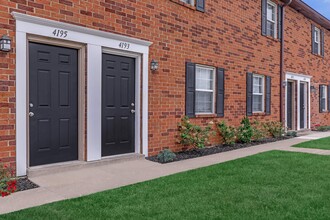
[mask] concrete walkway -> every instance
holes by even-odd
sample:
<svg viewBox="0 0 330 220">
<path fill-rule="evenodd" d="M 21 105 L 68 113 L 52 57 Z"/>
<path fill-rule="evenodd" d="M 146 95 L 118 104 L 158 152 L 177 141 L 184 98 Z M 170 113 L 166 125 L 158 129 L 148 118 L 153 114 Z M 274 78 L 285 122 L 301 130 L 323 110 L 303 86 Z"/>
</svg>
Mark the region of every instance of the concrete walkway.
<svg viewBox="0 0 330 220">
<path fill-rule="evenodd" d="M 130 161 L 123 161 L 115 163 L 105 164 L 79 169 L 66 171 L 33 177 L 31 180 L 40 186 L 39 188 L 16 193 L 4 198 L 0 198 L 0 214 L 6 213 L 66 199 L 73 198 L 106 190 L 120 187 L 157 178 L 168 175 L 203 167 L 253 155 L 264 152 L 276 150 L 300 152 L 323 155 L 330 155 L 330 151 L 313 149 L 309 149 L 291 148 L 292 145 L 303 142 L 330 136 L 330 132 L 314 133 L 310 135 L 282 141 L 222 153 L 168 164 L 159 164 L 143 159 L 134 159 Z"/>
</svg>

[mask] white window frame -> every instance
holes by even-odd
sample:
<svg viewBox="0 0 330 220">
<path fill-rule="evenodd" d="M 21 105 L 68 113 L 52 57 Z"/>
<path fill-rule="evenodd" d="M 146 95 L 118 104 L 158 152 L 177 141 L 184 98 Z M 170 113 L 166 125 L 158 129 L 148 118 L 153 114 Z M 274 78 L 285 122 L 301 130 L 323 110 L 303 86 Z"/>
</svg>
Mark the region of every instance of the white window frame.
<svg viewBox="0 0 330 220">
<path fill-rule="evenodd" d="M 317 53 L 319 56 L 321 53 L 321 38 L 320 40 L 321 36 L 321 32 L 319 28 L 315 27 L 314 32 L 314 43 L 318 44 L 317 45 L 318 50 Z"/>
<path fill-rule="evenodd" d="M 201 91 L 199 92 L 211 92 L 213 93 L 212 98 L 212 112 L 203 112 L 197 113 L 196 111 L 196 115 L 204 115 L 215 114 L 215 98 L 216 90 L 215 92 L 216 84 L 216 68 L 210 66 L 200 65 L 196 65 L 195 76 L 195 81 L 196 79 L 195 86 L 195 92 Z M 197 89 L 197 69 L 200 68 L 205 69 L 212 70 L 213 78 L 212 76 L 213 84 L 213 90 Z M 196 99 L 195 102 L 195 110 L 196 108 L 197 101 Z M 197 95 L 196 98 L 197 99 Z"/>
<path fill-rule="evenodd" d="M 321 95 L 321 101 L 320 105 L 322 105 L 322 101 L 324 98 L 325 102 L 325 106 L 324 107 L 326 108 L 322 109 L 321 108 L 322 112 L 327 112 L 328 109 L 327 106 L 328 105 L 327 100 L 328 96 L 327 98 L 327 91 L 328 93 L 327 88 L 327 86 L 325 85 L 321 85 L 321 92 L 320 97 Z"/>
<path fill-rule="evenodd" d="M 252 85 L 252 112 L 255 113 L 261 113 L 265 112 L 265 77 L 262 75 L 257 74 L 253 74 Z M 262 97 L 262 110 L 260 111 L 255 111 L 253 110 L 254 102 L 254 98 L 253 100 L 254 95 L 261 95 Z M 262 79 L 262 86 L 261 84 L 262 89 L 262 93 L 254 93 L 254 78 L 257 78 Z"/>
<path fill-rule="evenodd" d="M 187 4 L 191 4 L 189 5 L 195 6 L 195 0 L 181 0 L 179 1 L 183 2 Z"/>
<path fill-rule="evenodd" d="M 267 16 L 266 20 L 268 23 L 268 21 L 274 24 L 274 35 L 272 37 L 276 38 L 277 34 L 277 25 L 278 15 L 277 8 L 277 4 L 269 0 L 267 2 L 267 14 L 266 18 Z M 268 5 L 270 5 L 274 7 L 275 19 L 276 20 L 269 20 L 268 17 Z M 270 34 L 269 36 L 271 36 Z"/>
</svg>

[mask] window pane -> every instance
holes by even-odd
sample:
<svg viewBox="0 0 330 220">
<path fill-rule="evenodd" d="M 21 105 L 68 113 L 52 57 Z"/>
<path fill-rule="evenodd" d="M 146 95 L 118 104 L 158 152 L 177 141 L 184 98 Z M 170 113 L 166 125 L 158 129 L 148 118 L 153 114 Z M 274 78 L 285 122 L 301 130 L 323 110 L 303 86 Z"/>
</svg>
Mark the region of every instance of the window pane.
<svg viewBox="0 0 330 220">
<path fill-rule="evenodd" d="M 316 28 L 315 31 L 315 42 L 319 42 L 319 32 Z"/>
<path fill-rule="evenodd" d="M 323 97 L 321 103 L 322 111 L 325 111 L 326 109 L 326 99 L 324 98 Z"/>
<path fill-rule="evenodd" d="M 212 113 L 213 111 L 213 107 L 212 109 L 213 103 L 213 93 L 211 92 L 204 92 L 196 91 L 196 113 Z"/>
<path fill-rule="evenodd" d="M 275 24 L 270 21 L 267 21 L 267 28 L 266 32 L 267 30 L 267 35 L 270 36 L 274 36 L 275 34 Z"/>
<path fill-rule="evenodd" d="M 213 90 L 213 70 L 211 69 L 209 69 L 198 67 L 196 69 L 196 89 L 199 90 L 197 89 L 209 90 Z"/>
<path fill-rule="evenodd" d="M 320 87 L 323 89 L 321 89 L 322 93 L 321 95 L 323 99 L 324 98 L 326 97 L 326 91 L 325 86 Z"/>
<path fill-rule="evenodd" d="M 263 79 L 259 77 L 254 77 L 253 80 L 253 93 L 263 93 L 262 89 L 263 83 L 262 84 L 263 80 Z"/>
<path fill-rule="evenodd" d="M 275 21 L 275 7 L 273 5 L 269 4 L 268 3 L 267 12 L 267 20 L 274 21 Z"/>
<path fill-rule="evenodd" d="M 189 4 L 194 5 L 194 0 L 181 0 L 181 1 Z"/>
<path fill-rule="evenodd" d="M 261 95 L 253 95 L 253 112 L 259 112 L 263 111 L 263 99 L 262 101 L 263 96 Z"/>
</svg>

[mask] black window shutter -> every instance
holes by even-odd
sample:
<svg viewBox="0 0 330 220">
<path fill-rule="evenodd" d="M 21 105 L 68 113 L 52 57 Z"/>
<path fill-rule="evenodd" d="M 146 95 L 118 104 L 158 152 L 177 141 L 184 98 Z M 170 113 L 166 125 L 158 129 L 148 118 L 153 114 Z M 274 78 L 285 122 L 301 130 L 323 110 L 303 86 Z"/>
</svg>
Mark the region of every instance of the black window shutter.
<svg viewBox="0 0 330 220">
<path fill-rule="evenodd" d="M 327 102 L 328 109 L 328 112 L 330 112 L 330 85 L 328 85 L 327 90 L 327 100 L 328 104 Z"/>
<path fill-rule="evenodd" d="M 271 78 L 270 76 L 266 76 L 266 114 L 269 115 L 271 114 Z"/>
<path fill-rule="evenodd" d="M 324 31 L 322 30 L 320 30 L 321 44 L 320 46 L 321 50 L 321 56 L 325 57 L 324 56 Z"/>
<path fill-rule="evenodd" d="M 278 39 L 282 39 L 282 34 L 283 36 L 282 29 L 282 24 L 283 26 L 282 19 L 283 7 L 279 5 L 278 8 Z"/>
<path fill-rule="evenodd" d="M 323 111 L 322 95 L 322 85 L 320 85 L 319 88 L 319 110 L 321 114 Z"/>
<path fill-rule="evenodd" d="M 224 102 L 225 82 L 225 70 L 222 68 L 218 68 L 217 71 L 217 91 L 216 106 L 217 106 L 216 110 L 217 116 L 222 117 L 224 117 Z"/>
<path fill-rule="evenodd" d="M 316 50 L 317 48 L 315 44 L 315 26 L 316 25 L 312 24 L 312 53 L 315 54 L 316 54 Z"/>
<path fill-rule="evenodd" d="M 267 34 L 267 0 L 262 0 L 262 35 L 266 36 Z"/>
<path fill-rule="evenodd" d="M 246 86 L 246 106 L 247 116 L 249 116 L 253 115 L 253 73 L 247 73 Z"/>
<path fill-rule="evenodd" d="M 205 0 L 196 0 L 196 8 L 198 11 L 205 12 Z"/>
<path fill-rule="evenodd" d="M 187 62 L 186 65 L 186 116 L 190 117 L 194 117 L 195 115 L 195 83 L 196 79 L 195 74 L 195 64 L 193 63 Z"/>
</svg>

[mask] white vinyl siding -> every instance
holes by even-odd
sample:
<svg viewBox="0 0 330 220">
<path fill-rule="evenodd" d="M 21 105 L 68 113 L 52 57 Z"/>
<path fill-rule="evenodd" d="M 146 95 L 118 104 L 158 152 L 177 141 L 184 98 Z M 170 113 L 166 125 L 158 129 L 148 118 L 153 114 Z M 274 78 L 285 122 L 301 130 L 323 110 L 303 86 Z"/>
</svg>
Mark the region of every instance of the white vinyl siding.
<svg viewBox="0 0 330 220">
<path fill-rule="evenodd" d="M 264 77 L 260 75 L 253 75 L 253 113 L 264 112 L 264 107 L 265 91 L 264 86 L 265 88 Z"/>
<path fill-rule="evenodd" d="M 195 106 L 196 114 L 213 114 L 214 112 L 214 107 L 215 85 L 215 68 L 203 66 L 198 66 L 197 64 L 196 69 L 196 99 Z"/>
<path fill-rule="evenodd" d="M 277 5 L 271 1 L 267 1 L 267 27 L 266 32 L 267 30 L 267 35 L 275 38 L 277 33 Z"/>
</svg>

